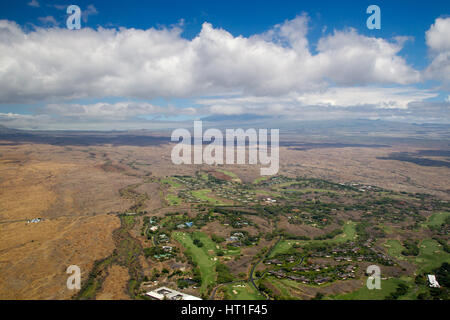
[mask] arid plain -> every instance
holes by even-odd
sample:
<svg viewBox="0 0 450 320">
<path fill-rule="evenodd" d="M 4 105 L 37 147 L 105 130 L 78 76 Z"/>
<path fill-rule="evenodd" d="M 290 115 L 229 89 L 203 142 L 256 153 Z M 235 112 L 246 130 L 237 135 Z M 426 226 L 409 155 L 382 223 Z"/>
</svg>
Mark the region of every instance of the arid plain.
<svg viewBox="0 0 450 320">
<path fill-rule="evenodd" d="M 198 171 L 214 171 L 215 167 L 204 165 L 173 165 L 170 156 L 174 144 L 167 141 L 139 145 L 127 143 L 126 134 L 117 145 L 113 140 L 106 143 L 88 143 L 84 145 L 61 138 L 62 144 L 49 141 L 27 142 L 0 136 L 0 299 L 69 299 L 74 297 L 74 292 L 67 289 L 66 284 L 67 277 L 66 268 L 73 264 L 81 266 L 83 282 L 87 280 L 95 262 L 109 256 L 118 249 L 114 231 L 119 229 L 121 221 L 114 213 L 126 211 L 138 202 L 142 209 L 157 216 L 168 210 L 165 187 L 155 181 L 167 176 L 180 175 L 194 175 Z M 426 166 L 411 162 L 388 159 L 389 155 L 400 153 L 415 154 L 424 150 L 444 150 L 449 145 L 437 139 L 430 142 L 400 142 L 376 147 L 364 146 L 327 145 L 318 147 L 313 143 L 304 148 L 281 144 L 279 174 L 292 177 L 299 176 L 324 179 L 339 183 L 353 183 L 368 184 L 392 190 L 415 193 L 427 193 L 444 200 L 450 200 L 450 168 L 446 166 Z M 130 299 L 126 286 L 131 278 L 127 268 L 117 263 L 103 270 L 106 274 L 96 299 Z M 250 183 L 259 177 L 259 167 L 250 165 L 224 165 L 223 169 L 233 172 L 241 181 Z M 249 248 L 240 261 L 230 265 L 235 273 L 246 272 L 249 263 L 258 250 Z M 138 262 L 145 275 L 151 276 L 151 270 L 156 267 L 165 267 L 163 263 L 153 262 L 140 256 Z M 127 231 L 134 237 L 137 246 L 145 246 L 146 240 L 135 227 Z M 128 186 L 137 186 L 135 194 L 124 192 Z M 304 227 L 299 232 L 309 236 L 314 230 Z M 31 218 L 43 218 L 40 223 L 27 223 Z M 441 156 L 427 156 L 430 160 L 449 159 Z M 261 228 L 271 228 L 263 221 L 258 221 Z M 136 199 L 140 194 L 146 194 L 145 199 Z M 348 290 L 352 289 L 352 283 L 347 282 Z M 300 136 L 296 136 L 297 141 L 303 141 Z M 268 244 L 262 240 L 261 246 Z"/>
</svg>

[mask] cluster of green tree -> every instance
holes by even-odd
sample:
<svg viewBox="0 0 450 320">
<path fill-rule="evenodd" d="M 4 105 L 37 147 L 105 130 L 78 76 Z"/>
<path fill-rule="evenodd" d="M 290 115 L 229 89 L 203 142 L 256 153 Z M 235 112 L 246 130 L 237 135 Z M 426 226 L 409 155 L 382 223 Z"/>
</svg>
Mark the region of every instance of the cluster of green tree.
<svg viewBox="0 0 450 320">
<path fill-rule="evenodd" d="M 314 178 L 297 178 L 298 183 L 294 183 L 289 187 L 307 188 L 322 189 L 335 190 L 339 190 L 358 191 L 358 189 L 354 187 L 331 182 L 330 181 Z"/>
<path fill-rule="evenodd" d="M 168 277 L 169 279 L 175 276 L 179 276 L 183 275 L 183 272 L 180 270 L 176 270 L 172 272 Z"/>
<path fill-rule="evenodd" d="M 202 241 L 198 239 L 194 239 L 193 242 L 193 244 L 200 248 L 204 246 L 204 245 Z"/>
<path fill-rule="evenodd" d="M 222 223 L 226 223 L 230 225 L 234 228 L 241 228 L 244 222 L 249 225 L 257 227 L 253 222 L 249 221 L 243 221 L 243 215 L 260 215 L 257 210 L 255 213 L 254 207 L 250 209 L 248 208 L 236 207 L 232 206 L 232 207 L 219 206 L 214 208 L 215 212 L 224 215 L 220 219 Z"/>
<path fill-rule="evenodd" d="M 432 238 L 437 241 L 440 245 L 441 244 L 445 252 L 450 253 L 450 246 L 446 240 L 438 237 L 436 236 Z"/>
<path fill-rule="evenodd" d="M 323 293 L 319 292 L 315 293 L 317 294 L 310 300 L 322 300 L 325 296 Z"/>
<path fill-rule="evenodd" d="M 405 221 L 406 218 L 413 218 L 416 223 L 422 222 L 426 219 L 419 213 L 419 207 L 413 202 L 409 202 L 402 200 L 395 199 L 387 197 L 382 197 L 382 198 L 371 200 L 364 202 L 360 202 L 357 204 L 353 204 L 345 207 L 345 211 L 352 210 L 360 210 L 365 211 L 363 218 L 383 217 L 383 219 L 393 222 L 398 222 Z M 366 212 L 370 210 L 370 213 Z"/>
<path fill-rule="evenodd" d="M 151 281 L 156 281 L 161 275 L 161 274 L 158 269 L 155 268 L 152 270 Z"/>
<path fill-rule="evenodd" d="M 189 279 L 179 278 L 181 279 L 177 279 L 177 287 L 180 289 L 184 289 L 190 287 L 192 285 L 197 285 L 198 283 L 191 279 Z"/>
<path fill-rule="evenodd" d="M 146 214 L 147 212 L 144 208 L 145 203 L 149 198 L 148 194 L 146 193 L 140 193 L 135 190 L 136 188 L 140 186 L 140 184 L 133 184 L 119 190 L 119 193 L 121 197 L 135 201 L 134 202 L 134 204 L 126 211 L 129 212 L 134 212 L 140 214 Z"/>
<path fill-rule="evenodd" d="M 450 288 L 450 264 L 446 262 L 444 262 L 441 266 L 434 271 L 436 276 L 438 280 L 441 285 L 447 288 Z"/>
<path fill-rule="evenodd" d="M 341 229 L 336 229 L 326 234 L 314 237 L 314 240 L 322 240 L 331 239 L 337 236 L 338 235 L 343 233 L 343 230 Z"/>
<path fill-rule="evenodd" d="M 155 217 L 144 216 L 143 219 L 143 225 L 141 231 L 141 235 L 143 236 L 147 236 L 147 239 L 151 239 L 151 235 L 152 231 L 148 229 L 151 224 L 153 224 L 157 223 L 160 219 L 161 218 Z M 145 234 L 145 232 L 147 229 L 147 234 Z"/>
<path fill-rule="evenodd" d="M 408 285 L 404 284 L 405 283 L 401 283 L 397 286 L 396 290 L 386 297 L 385 300 L 396 300 L 407 293 L 409 289 Z"/>
<path fill-rule="evenodd" d="M 185 224 L 186 222 L 190 222 L 192 221 L 187 214 L 188 213 L 175 213 L 177 214 L 172 214 L 169 216 L 170 218 L 165 221 L 161 226 L 163 228 L 167 230 L 168 231 L 176 230 L 180 224 Z"/>
<path fill-rule="evenodd" d="M 323 243 L 319 242 L 312 242 L 304 245 L 303 248 L 305 252 L 321 252 L 329 250 L 331 248 L 330 244 Z"/>
<path fill-rule="evenodd" d="M 356 232 L 360 241 L 364 241 L 368 239 L 369 238 L 369 234 L 367 231 L 367 229 L 370 225 L 370 223 L 366 221 L 365 221 L 358 223 L 355 227 Z"/>
<path fill-rule="evenodd" d="M 412 240 L 408 239 L 403 242 L 403 246 L 406 248 L 403 250 L 402 250 L 401 254 L 407 256 L 417 256 L 419 253 L 418 241 L 416 240 Z"/>
<path fill-rule="evenodd" d="M 151 246 L 153 247 L 145 248 L 143 249 L 144 253 L 144 256 L 147 258 L 152 257 L 155 255 L 165 254 L 166 252 L 161 248 L 163 247 L 155 246 Z"/>
<path fill-rule="evenodd" d="M 439 235 L 448 235 L 450 231 L 450 216 L 448 216 L 444 221 L 442 224 L 438 225 L 429 226 L 429 229 Z"/>
<path fill-rule="evenodd" d="M 195 218 L 191 220 L 198 229 L 210 222 L 215 220 L 214 215 L 213 217 L 212 213 L 198 213 L 196 217 Z"/>
<path fill-rule="evenodd" d="M 273 297 L 274 293 L 273 295 L 273 290 L 267 286 L 265 282 L 264 281 L 260 283 L 258 288 L 259 288 L 260 291 L 266 293 L 268 296 Z"/>
<path fill-rule="evenodd" d="M 229 267 L 224 264 L 220 263 L 219 262 L 216 266 L 217 278 L 217 282 L 220 283 L 226 283 L 231 282 L 235 280 L 235 277 L 231 274 L 230 269 Z"/>
<path fill-rule="evenodd" d="M 211 237 L 212 241 L 216 242 L 217 243 L 221 243 L 225 241 L 225 238 L 223 237 L 217 236 L 216 234 L 212 234 Z"/>
<path fill-rule="evenodd" d="M 109 266 L 112 260 L 110 256 L 109 258 L 100 259 L 95 261 L 86 281 L 84 282 L 82 287 L 75 297 L 75 299 L 94 299 L 96 293 L 102 285 L 105 278 L 103 270 L 104 270 L 105 266 Z M 113 256 L 117 253 L 114 251 Z"/>
<path fill-rule="evenodd" d="M 202 283 L 202 279 L 200 269 L 199 267 L 195 267 L 193 270 L 193 274 L 192 281 L 194 281 L 199 287 Z"/>
<path fill-rule="evenodd" d="M 256 260 L 259 259 L 265 255 L 269 250 L 270 249 L 266 246 L 265 246 L 255 255 L 254 259 Z"/>
<path fill-rule="evenodd" d="M 446 300 L 450 299 L 450 263 L 445 262 L 438 268 L 433 270 L 429 273 L 424 273 L 417 275 L 415 279 L 415 283 L 425 289 L 425 291 L 420 293 L 417 298 L 421 300 Z M 441 287 L 439 288 L 432 288 L 428 286 L 426 274 L 435 274 L 437 280 Z"/>
<path fill-rule="evenodd" d="M 144 228 L 150 225 L 150 217 L 148 216 L 144 216 L 143 219 L 143 228 Z"/>
<path fill-rule="evenodd" d="M 277 237 L 278 237 L 282 234 L 280 230 L 275 230 L 272 232 L 267 232 L 265 235 L 265 240 L 270 241 Z"/>
<path fill-rule="evenodd" d="M 208 180 L 206 184 L 209 187 L 213 187 L 217 185 L 222 185 L 228 182 L 225 180 L 219 179 L 215 177 L 210 174 L 208 174 Z"/>
<path fill-rule="evenodd" d="M 290 240 L 310 240 L 310 237 L 302 235 L 297 235 L 291 234 L 287 232 L 284 232 L 282 235 L 285 239 Z"/>
<path fill-rule="evenodd" d="M 381 238 L 385 238 L 386 237 L 386 233 L 384 229 L 376 225 L 369 227 L 367 231 L 372 237 L 377 239 Z"/>
<path fill-rule="evenodd" d="M 144 216 L 143 219 L 143 225 L 146 226 L 150 224 L 150 217 L 148 216 Z"/>
</svg>

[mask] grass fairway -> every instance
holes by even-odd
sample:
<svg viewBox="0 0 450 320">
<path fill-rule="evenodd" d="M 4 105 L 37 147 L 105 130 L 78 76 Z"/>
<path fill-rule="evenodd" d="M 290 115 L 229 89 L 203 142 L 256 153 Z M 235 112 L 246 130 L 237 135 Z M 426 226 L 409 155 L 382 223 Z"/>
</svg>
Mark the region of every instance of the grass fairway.
<svg viewBox="0 0 450 320">
<path fill-rule="evenodd" d="M 183 186 L 178 182 L 177 182 L 172 178 L 163 178 L 165 179 L 161 179 L 161 183 L 170 185 L 172 187 L 177 188 Z"/>
<path fill-rule="evenodd" d="M 209 255 L 213 255 L 214 256 L 216 255 L 217 247 L 216 243 L 213 242 L 209 236 L 204 233 L 199 231 L 194 231 L 191 236 L 192 240 L 197 239 L 201 241 L 204 245 L 201 249 L 205 249 Z"/>
<path fill-rule="evenodd" d="M 250 285 L 246 283 L 242 283 L 238 284 L 233 284 L 225 286 L 227 292 L 231 298 L 231 300 L 264 300 L 265 298 Z"/>
<path fill-rule="evenodd" d="M 232 178 L 233 181 L 241 183 L 242 182 L 241 180 L 235 173 L 221 169 L 216 169 L 216 171 L 220 172 L 227 175 L 231 178 Z"/>
<path fill-rule="evenodd" d="M 324 240 L 327 242 L 345 242 L 347 241 L 356 239 L 357 234 L 356 233 L 356 228 L 355 230 L 356 223 L 352 221 L 347 221 L 343 228 L 343 233 L 339 235 L 338 234 L 335 238 L 328 240 Z"/>
<path fill-rule="evenodd" d="M 365 284 L 359 289 L 355 291 L 350 293 L 330 296 L 326 298 L 337 300 L 383 300 L 389 295 L 394 292 L 399 284 L 402 283 L 408 284 L 407 282 L 397 278 L 392 278 L 387 280 L 381 280 L 381 289 L 377 289 L 369 290 Z"/>
<path fill-rule="evenodd" d="M 278 188 L 287 187 L 293 184 L 297 184 L 299 182 L 297 181 L 289 181 L 291 182 L 286 182 L 275 185 L 274 187 Z"/>
<path fill-rule="evenodd" d="M 182 200 L 177 196 L 173 194 L 168 194 L 166 197 L 167 202 L 172 206 L 177 206 L 181 204 Z"/>
<path fill-rule="evenodd" d="M 210 189 L 204 189 L 200 190 L 196 190 L 191 192 L 193 196 L 197 198 L 202 201 L 207 202 L 218 205 L 225 205 L 225 203 L 216 199 L 215 199 L 208 196 L 206 195 L 212 192 L 211 191 Z"/>
<path fill-rule="evenodd" d="M 336 194 L 339 192 L 332 190 L 325 189 L 309 188 L 305 188 L 301 189 L 282 189 L 281 191 L 296 193 L 306 194 L 315 193 L 329 193 Z"/>
<path fill-rule="evenodd" d="M 426 226 L 430 227 L 434 227 L 442 225 L 445 222 L 446 218 L 450 216 L 450 212 L 438 212 L 440 213 L 436 213 L 429 217 L 429 218 L 425 224 Z"/>
<path fill-rule="evenodd" d="M 340 243 L 355 239 L 357 235 L 355 229 L 356 223 L 352 221 L 348 221 L 343 228 L 343 233 L 338 235 L 334 239 L 320 240 L 284 240 L 279 242 L 270 255 L 271 258 L 278 254 L 287 252 L 291 249 L 294 244 L 297 244 L 301 246 L 307 244 L 312 243 Z"/>
<path fill-rule="evenodd" d="M 253 184 L 257 184 L 261 182 L 269 179 L 271 177 L 267 176 L 262 176 L 258 178 L 256 178 L 253 182 Z"/>
<path fill-rule="evenodd" d="M 288 286 L 285 285 L 284 281 L 277 279 L 274 277 L 268 277 L 267 280 L 268 281 L 274 286 L 278 289 L 281 294 L 283 300 L 291 298 L 291 294 Z"/>
<path fill-rule="evenodd" d="M 233 256 L 240 255 L 241 253 L 241 248 L 236 248 L 232 249 L 225 249 L 221 251 L 223 251 L 225 255 L 229 256 Z"/>
<path fill-rule="evenodd" d="M 259 190 L 255 190 L 255 192 L 257 195 L 268 196 L 274 197 L 278 197 L 281 195 L 277 192 L 267 191 L 268 190 L 263 190 L 257 189 Z"/>
<path fill-rule="evenodd" d="M 215 267 L 214 255 L 210 255 L 208 252 L 209 250 L 206 244 L 200 248 L 193 244 L 193 238 L 189 234 L 182 232 L 174 232 L 173 237 L 185 247 L 187 252 L 197 264 L 200 270 L 201 275 L 202 279 L 201 292 L 206 294 L 209 283 L 214 285 L 216 276 Z"/>
<path fill-rule="evenodd" d="M 383 224 L 381 226 L 385 233 L 389 235 L 394 233 L 394 228 L 393 228 L 390 226 Z"/>
<path fill-rule="evenodd" d="M 400 260 L 406 260 L 406 257 L 401 254 L 401 253 L 404 249 L 405 248 L 401 245 L 400 241 L 392 239 L 390 239 L 386 241 L 387 242 L 383 245 L 387 248 L 388 254 Z"/>
<path fill-rule="evenodd" d="M 278 254 L 286 253 L 287 252 L 291 249 L 294 244 L 299 243 L 304 243 L 307 241 L 286 240 L 283 240 L 278 243 L 269 256 L 270 259 Z"/>
<path fill-rule="evenodd" d="M 450 254 L 443 251 L 442 247 L 439 243 L 434 240 L 430 239 L 426 239 L 421 242 L 419 246 L 420 251 L 418 256 L 414 258 L 414 262 L 419 268 L 419 272 L 424 272 L 429 271 L 440 266 L 443 262 L 450 262 Z"/>
</svg>

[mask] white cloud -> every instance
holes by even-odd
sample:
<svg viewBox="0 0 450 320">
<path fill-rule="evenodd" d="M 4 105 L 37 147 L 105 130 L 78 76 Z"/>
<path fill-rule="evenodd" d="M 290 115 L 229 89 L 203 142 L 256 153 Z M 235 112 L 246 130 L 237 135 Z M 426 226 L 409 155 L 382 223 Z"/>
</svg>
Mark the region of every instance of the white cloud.
<svg viewBox="0 0 450 320">
<path fill-rule="evenodd" d="M 91 104 L 49 104 L 44 107 L 43 112 L 52 115 L 66 117 L 76 117 L 88 119 L 92 119 L 96 118 L 105 120 L 106 119 L 117 119 L 130 119 L 139 116 L 150 115 L 195 114 L 195 110 L 191 108 L 177 109 L 173 106 L 163 107 L 143 102 L 136 102 L 124 101 L 122 102 L 110 103 L 102 102 Z"/>
<path fill-rule="evenodd" d="M 29 6 L 36 7 L 40 7 L 40 5 L 38 1 L 36 0 L 31 0 L 28 4 Z"/>
<path fill-rule="evenodd" d="M 426 41 L 428 48 L 429 46 L 430 53 L 433 59 L 430 65 L 425 72 L 426 76 L 430 79 L 435 79 L 443 81 L 446 87 L 450 89 L 450 18 L 438 18 L 426 33 Z"/>
<path fill-rule="evenodd" d="M 125 97 L 141 99 L 183 97 L 235 92 L 240 92 L 246 95 L 280 96 L 292 93 L 302 93 L 327 88 L 330 82 L 343 86 L 374 84 L 407 84 L 419 81 L 419 73 L 407 64 L 398 54 L 401 48 L 401 43 L 360 35 L 354 30 L 337 31 L 319 41 L 317 54 L 312 54 L 306 37 L 308 18 L 304 15 L 278 25 L 264 34 L 248 37 L 234 36 L 225 30 L 215 28 L 207 23 L 203 24 L 201 32 L 192 40 L 181 38 L 181 28 L 140 30 L 122 28 L 118 30 L 100 28 L 96 30 L 85 28 L 76 31 L 60 28 L 38 29 L 27 33 L 15 23 L 3 19 L 0 23 L 0 103 L 32 102 L 79 98 Z"/>
<path fill-rule="evenodd" d="M 55 26 L 59 25 L 59 22 L 52 16 L 47 16 L 45 17 L 39 17 L 38 20 L 42 23 L 51 26 Z"/>
<path fill-rule="evenodd" d="M 329 77 L 338 84 L 343 85 L 378 83 L 387 83 L 408 84 L 420 82 L 420 73 L 408 66 L 405 60 L 398 55 L 404 41 L 397 38 L 396 42 L 392 43 L 380 38 L 368 37 L 358 34 L 353 28 L 345 31 L 336 31 L 331 35 L 320 39 L 317 48 L 319 53 L 315 58 L 315 63 L 320 67 L 321 73 Z"/>
<path fill-rule="evenodd" d="M 165 121 L 154 121 L 143 119 L 107 119 L 103 120 L 95 118 L 81 118 L 76 121 L 70 117 L 57 117 L 45 114 L 31 115 L 27 115 L 8 113 L 0 113 L 0 123 L 5 126 L 10 128 L 40 130 L 121 130 L 144 129 L 159 129 L 179 127 L 180 123 Z M 193 124 L 190 122 L 184 125 Z"/>
<path fill-rule="evenodd" d="M 98 13 L 98 11 L 95 6 L 91 4 L 92 5 L 88 5 L 86 9 L 82 10 L 82 18 L 85 23 L 88 21 L 88 17 L 92 15 L 97 15 Z"/>
<path fill-rule="evenodd" d="M 275 125 L 292 121 L 342 119 L 380 119 L 398 121 L 448 123 L 449 102 L 433 103 L 423 101 L 437 95 L 427 90 L 417 90 L 409 87 L 403 88 L 359 87 L 361 88 L 333 88 L 312 93 L 293 94 L 277 97 L 247 96 L 230 96 L 221 98 L 199 99 L 195 101 L 199 107 L 177 108 L 171 105 L 163 107 L 144 102 L 124 101 L 111 103 L 101 102 L 86 104 L 69 103 L 63 104 L 53 103 L 39 109 L 39 113 L 32 115 L 25 115 L 13 113 L 0 113 L 0 123 L 10 127 L 25 129 L 58 129 L 75 130 L 82 129 L 97 130 L 155 128 L 172 128 L 192 124 L 188 119 L 197 119 L 212 115 L 208 121 L 222 121 L 231 116 L 236 121 L 242 120 L 246 124 L 253 119 L 262 119 L 266 125 Z M 177 115 L 179 120 L 188 121 L 188 123 L 173 122 Z"/>
<path fill-rule="evenodd" d="M 52 5 L 48 5 L 51 6 L 59 10 L 66 10 L 68 7 L 68 5 L 65 5 L 56 4 Z"/>
<path fill-rule="evenodd" d="M 426 33 L 426 40 L 427 44 L 431 50 L 439 52 L 442 51 L 446 51 L 450 50 L 450 40 L 449 36 L 450 26 L 450 18 L 437 18 L 434 23 Z"/>
<path fill-rule="evenodd" d="M 347 87 L 343 88 L 330 88 L 324 92 L 314 93 L 308 93 L 296 99 L 304 105 L 336 106 L 347 107 L 351 108 L 355 106 L 370 105 L 380 109 L 407 109 L 409 104 L 414 102 L 418 102 L 438 96 L 437 94 L 427 90 L 421 90 L 411 87 L 379 88 L 381 87 Z"/>
<path fill-rule="evenodd" d="M 313 92 L 308 92 L 300 94 L 294 93 L 280 97 L 258 97 L 252 96 L 242 97 L 242 96 L 211 99 L 200 99 L 195 102 L 202 105 L 211 113 L 228 115 L 235 114 L 245 114 L 252 113 L 262 115 L 282 115 L 291 116 L 302 112 L 303 108 L 320 107 L 330 110 L 334 108 L 349 109 L 356 109 L 360 107 L 368 107 L 374 110 L 387 109 L 408 109 L 410 104 L 420 102 L 438 95 L 428 90 L 421 90 L 411 87 L 398 87 L 394 88 L 372 87 L 334 87 L 329 89 Z"/>
</svg>

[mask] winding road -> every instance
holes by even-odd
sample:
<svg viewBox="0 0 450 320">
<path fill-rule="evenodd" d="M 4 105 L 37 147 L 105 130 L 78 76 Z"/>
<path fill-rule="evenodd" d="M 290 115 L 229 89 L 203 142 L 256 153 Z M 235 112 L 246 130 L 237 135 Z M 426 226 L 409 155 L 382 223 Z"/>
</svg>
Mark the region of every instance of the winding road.
<svg viewBox="0 0 450 320">
<path fill-rule="evenodd" d="M 255 288 L 257 290 L 268 299 L 268 298 L 264 292 L 260 291 L 255 282 L 254 281 L 253 275 L 256 268 L 258 264 L 268 256 L 270 255 L 273 250 L 278 244 L 281 241 L 282 237 L 280 236 L 273 246 L 269 249 L 267 253 L 262 257 L 252 266 L 248 280 L 242 280 L 234 281 L 226 283 L 223 283 L 215 287 L 211 293 L 210 298 L 212 300 L 214 300 L 215 295 L 218 289 L 223 286 L 232 284 L 237 283 L 246 282 L 250 281 Z M 303 262 L 303 257 L 301 261 L 299 264 Z"/>
</svg>

